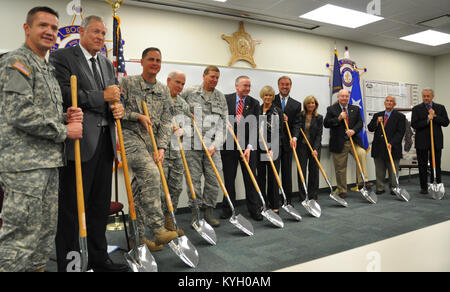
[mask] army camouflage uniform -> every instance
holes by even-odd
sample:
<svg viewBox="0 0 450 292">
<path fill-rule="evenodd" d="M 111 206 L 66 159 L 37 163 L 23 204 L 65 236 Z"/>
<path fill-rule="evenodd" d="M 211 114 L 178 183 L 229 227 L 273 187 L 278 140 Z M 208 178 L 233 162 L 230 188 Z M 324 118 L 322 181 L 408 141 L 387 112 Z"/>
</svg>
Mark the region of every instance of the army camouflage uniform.
<svg viewBox="0 0 450 292">
<path fill-rule="evenodd" d="M 153 231 L 163 228 L 164 224 L 164 217 L 161 206 L 160 187 L 161 183 L 159 171 L 153 159 L 153 148 L 150 136 L 144 127 L 138 120 L 139 114 L 144 114 L 141 101 L 146 100 L 158 148 L 167 150 L 169 144 L 172 131 L 172 116 L 170 112 L 170 97 L 168 88 L 158 81 L 151 87 L 140 74 L 135 76 L 127 76 L 122 79 L 121 85 L 124 89 L 123 101 L 125 109 L 125 114 L 122 120 L 124 141 L 126 152 L 128 162 L 134 174 L 137 186 L 133 187 L 141 192 L 132 192 L 135 202 L 137 219 L 138 223 L 142 220 L 144 224 L 138 224 L 139 234 L 141 238 L 144 236 L 143 226 L 147 226 Z"/>
<path fill-rule="evenodd" d="M 212 145 L 216 146 L 217 151 L 212 157 L 215 164 L 219 172 L 222 173 L 222 163 L 219 151 L 222 147 L 226 137 L 226 125 L 228 110 L 226 100 L 222 92 L 215 89 L 208 98 L 202 84 L 188 88 L 180 94 L 189 105 L 191 113 L 194 114 L 197 125 L 202 133 L 205 144 L 208 148 Z M 215 208 L 219 187 L 217 179 L 206 155 L 202 147 L 201 142 L 194 129 L 192 129 L 193 137 L 191 151 L 186 151 L 187 160 L 191 174 L 195 192 L 196 192 L 198 202 L 200 207 L 210 207 Z M 204 174 L 204 184 L 203 193 L 201 190 L 201 178 Z M 190 207 L 194 206 L 191 194 L 188 199 Z"/>
<path fill-rule="evenodd" d="M 163 164 L 163 169 L 166 176 L 167 182 L 173 205 L 175 212 L 177 207 L 180 195 L 182 191 L 184 168 L 178 144 L 177 137 L 172 133 L 168 151 L 167 150 Z M 191 115 L 189 105 L 179 96 L 172 98 L 171 110 L 172 115 L 175 119 L 177 126 L 184 130 L 184 135 L 180 138 L 186 138 L 186 139 L 190 138 L 191 127 L 190 117 Z M 164 213 L 167 214 L 168 210 L 163 189 L 162 191 L 162 202 L 164 202 L 163 207 Z"/>
<path fill-rule="evenodd" d="M 20 48 L 9 53 L 0 60 L 0 182 L 5 194 L 2 216 L 4 223 L 0 231 L 0 271 L 32 271 L 44 268 L 52 250 L 56 232 L 58 199 L 58 168 L 64 165 L 63 143 L 67 136 L 67 129 L 64 123 L 62 97 L 59 85 L 53 74 L 54 67 L 37 55 L 28 46 L 24 45 Z"/>
</svg>

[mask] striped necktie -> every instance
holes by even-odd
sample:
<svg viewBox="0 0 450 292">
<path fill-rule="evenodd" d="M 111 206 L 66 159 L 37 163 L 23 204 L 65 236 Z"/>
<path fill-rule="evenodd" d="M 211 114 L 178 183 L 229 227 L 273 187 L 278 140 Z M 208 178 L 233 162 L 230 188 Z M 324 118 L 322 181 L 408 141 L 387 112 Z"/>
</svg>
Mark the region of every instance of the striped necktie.
<svg viewBox="0 0 450 292">
<path fill-rule="evenodd" d="M 243 98 L 240 98 L 240 100 L 237 108 L 236 115 L 236 120 L 239 125 L 242 116 L 243 110 Z"/>
</svg>

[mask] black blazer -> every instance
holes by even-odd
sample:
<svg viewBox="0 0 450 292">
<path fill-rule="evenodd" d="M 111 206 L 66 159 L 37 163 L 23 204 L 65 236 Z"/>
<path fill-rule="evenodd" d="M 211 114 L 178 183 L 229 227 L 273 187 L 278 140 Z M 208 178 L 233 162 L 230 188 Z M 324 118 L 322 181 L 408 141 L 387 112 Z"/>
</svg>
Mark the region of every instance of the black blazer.
<svg viewBox="0 0 450 292">
<path fill-rule="evenodd" d="M 267 111 L 265 115 L 267 120 L 267 124 L 265 124 L 263 129 L 262 129 L 266 143 L 268 143 L 269 150 L 272 150 L 273 147 L 272 134 L 274 131 L 278 133 L 279 140 L 278 143 L 278 147 L 282 143 L 281 138 L 281 134 L 282 124 L 284 120 L 282 110 L 273 104 L 272 104 L 271 108 Z M 265 153 L 266 150 L 261 139 L 258 146 L 258 150 Z M 260 119 L 264 118 L 263 109 L 263 104 L 260 107 Z M 278 119 L 278 123 L 274 118 Z M 259 130 L 258 133 L 259 135 Z"/>
<path fill-rule="evenodd" d="M 428 121 L 428 111 L 424 103 L 419 104 L 412 108 L 411 126 L 416 130 L 415 137 L 415 149 L 430 149 L 431 147 L 430 125 Z M 434 109 L 436 116 L 433 120 L 433 129 L 435 149 L 442 149 L 444 142 L 442 127 L 447 127 L 449 124 L 449 118 L 445 108 L 443 105 L 433 102 L 432 108 Z"/>
<path fill-rule="evenodd" d="M 335 103 L 334 105 L 328 107 L 326 116 L 324 120 L 324 124 L 325 128 L 330 128 L 330 152 L 335 153 L 339 153 L 343 150 L 344 144 L 347 140 L 346 129 L 345 125 L 344 120 L 339 121 L 338 118 L 342 111 L 341 107 L 339 103 Z M 359 133 L 363 127 L 363 122 L 360 113 L 360 108 L 357 106 L 348 104 L 347 109 L 348 107 L 349 129 L 355 130 L 355 135 L 352 136 L 353 142 L 357 144 L 362 147 L 362 142 L 359 136 Z"/>
<path fill-rule="evenodd" d="M 238 137 L 239 142 L 242 150 L 245 150 L 248 144 L 252 145 L 254 150 L 257 150 L 258 136 L 259 115 L 260 111 L 260 105 L 258 101 L 250 96 L 246 96 L 245 102 L 243 111 L 241 121 L 239 125 L 239 133 L 243 132 L 244 119 L 252 115 L 255 117 L 256 124 L 250 125 L 250 123 L 245 123 L 245 138 L 243 142 L 239 137 L 238 130 L 238 126 L 236 122 L 232 123 L 235 133 Z M 236 117 L 236 93 L 235 93 L 225 95 L 227 103 L 228 109 L 228 115 L 231 116 Z M 227 132 L 226 144 L 224 144 L 223 150 L 233 150 L 237 150 L 234 140 L 233 136 L 229 132 L 227 127 Z M 232 149 L 229 145 L 233 145 Z M 226 147 L 228 144 L 228 149 Z"/>
<path fill-rule="evenodd" d="M 301 103 L 290 96 L 287 103 L 285 106 L 284 112 L 288 117 L 288 123 L 290 128 L 291 134 L 293 138 L 296 137 L 299 141 L 300 135 L 300 117 L 302 108 L 301 107 Z M 291 149 L 290 145 L 290 141 L 287 129 L 283 119 L 283 123 L 282 130 L 283 128 L 282 136 L 282 140 L 283 150 L 288 151 Z M 276 94 L 273 104 L 282 109 L 281 97 L 280 94 Z"/>
<path fill-rule="evenodd" d="M 65 110 L 72 105 L 70 82 L 70 75 L 77 75 L 78 107 L 82 108 L 84 113 L 83 130 L 83 137 L 80 141 L 81 157 L 83 162 L 90 160 L 95 152 L 101 131 L 101 127 L 102 115 L 105 111 L 106 104 L 104 101 L 103 90 L 98 90 L 91 70 L 83 53 L 80 47 L 76 46 L 57 50 L 50 55 L 50 60 L 56 69 L 55 74 L 61 88 L 63 99 L 63 103 Z M 117 84 L 112 63 L 102 55 L 98 53 L 98 61 L 105 88 L 113 84 Z M 105 114 L 108 122 L 112 143 L 113 151 L 116 155 L 116 144 L 115 123 L 111 111 L 109 109 Z M 66 156 L 68 160 L 74 161 L 74 141 L 70 139 L 66 139 Z"/>
<path fill-rule="evenodd" d="M 313 115 L 311 121 L 310 125 L 309 134 L 310 134 L 309 141 L 313 149 L 318 151 L 319 152 L 321 148 L 321 144 L 323 131 L 323 116 L 319 114 L 317 116 Z M 301 129 L 305 130 L 306 115 L 301 114 L 300 117 L 300 125 Z M 304 139 L 302 134 L 300 132 L 300 136 L 298 140 L 297 144 L 300 145 Z"/>
<path fill-rule="evenodd" d="M 385 129 L 388 142 L 392 145 L 392 151 L 391 151 L 393 159 L 397 160 L 402 158 L 402 141 L 405 134 L 406 128 L 406 118 L 404 114 L 400 113 L 395 110 L 393 110 L 386 124 Z M 374 132 L 374 136 L 372 144 L 371 156 L 375 158 L 377 157 L 382 158 L 389 160 L 387 148 L 382 130 L 381 125 L 377 124 L 377 119 L 382 116 L 384 122 L 384 117 L 385 111 L 382 111 L 375 114 L 372 119 L 368 126 L 368 131 Z"/>
</svg>

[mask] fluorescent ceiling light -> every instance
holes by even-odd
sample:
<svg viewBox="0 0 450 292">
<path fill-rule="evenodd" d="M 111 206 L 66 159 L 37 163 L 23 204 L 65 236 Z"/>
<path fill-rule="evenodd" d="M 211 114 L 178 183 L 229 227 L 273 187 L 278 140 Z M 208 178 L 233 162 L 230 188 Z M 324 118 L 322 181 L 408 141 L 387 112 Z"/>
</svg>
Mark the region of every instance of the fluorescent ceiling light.
<svg viewBox="0 0 450 292">
<path fill-rule="evenodd" d="M 228 0 L 214 0 L 212 1 L 221 2 L 226 2 Z"/>
<path fill-rule="evenodd" d="M 443 33 L 436 31 L 432 30 L 428 30 L 422 32 L 402 37 L 400 39 L 423 44 L 431 46 L 438 46 L 443 44 L 450 43 L 450 34 Z"/>
<path fill-rule="evenodd" d="M 323 6 L 300 16 L 299 17 L 321 22 L 352 28 L 356 28 L 364 25 L 378 21 L 384 18 L 378 16 L 366 13 L 329 4 Z"/>
</svg>

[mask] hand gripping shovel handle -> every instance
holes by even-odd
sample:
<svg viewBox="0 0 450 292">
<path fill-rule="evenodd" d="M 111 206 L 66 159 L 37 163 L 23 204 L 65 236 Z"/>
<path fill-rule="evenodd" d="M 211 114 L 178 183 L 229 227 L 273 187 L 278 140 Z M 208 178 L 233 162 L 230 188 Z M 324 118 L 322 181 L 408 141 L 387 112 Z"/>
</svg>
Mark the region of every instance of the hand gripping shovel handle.
<svg viewBox="0 0 450 292">
<path fill-rule="evenodd" d="M 174 210 L 169 190 L 161 162 L 159 160 L 159 154 L 157 145 L 152 126 L 148 126 L 148 132 L 151 138 L 153 148 L 156 157 L 158 170 L 159 170 L 163 188 L 166 200 L 167 208 L 168 206 L 168 211 L 173 214 Z M 150 119 L 149 111 L 148 110 L 147 103 L 144 101 L 142 101 L 142 105 L 144 112 L 145 115 Z"/>
<path fill-rule="evenodd" d="M 79 234 L 80 238 L 86 238 L 87 234 L 85 214 L 85 209 L 83 188 L 82 177 L 81 160 L 80 147 L 80 143 L 79 139 L 74 140 L 75 158 L 76 180 L 77 202 L 78 215 L 79 227 Z M 72 102 L 72 107 L 78 107 L 77 102 L 77 77 L 73 74 L 70 79 L 71 90 Z"/>
<path fill-rule="evenodd" d="M 298 171 L 302 182 L 303 184 L 305 183 L 305 179 L 303 175 L 302 169 L 299 162 L 298 156 L 296 152 L 296 149 L 292 148 L 295 159 L 297 166 Z M 285 120 L 286 127 L 289 137 L 290 140 L 292 140 L 292 138 L 288 122 L 286 121 Z M 307 194 L 307 190 L 305 189 L 306 194 Z"/>
<path fill-rule="evenodd" d="M 258 184 L 250 167 L 245 157 L 242 149 L 235 134 L 232 126 L 228 120 L 227 123 L 227 124 L 229 132 L 232 134 L 238 149 L 243 160 L 247 170 L 253 183 L 255 188 L 258 193 L 261 193 L 261 191 Z"/>
<path fill-rule="evenodd" d="M 391 166 L 395 175 L 397 176 L 397 172 L 392 155 L 392 154 L 388 146 L 389 143 L 388 142 L 385 130 L 384 124 L 382 122 L 380 123 L 384 138 L 387 149 L 389 156 L 391 164 Z"/>
</svg>

